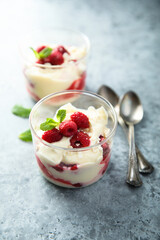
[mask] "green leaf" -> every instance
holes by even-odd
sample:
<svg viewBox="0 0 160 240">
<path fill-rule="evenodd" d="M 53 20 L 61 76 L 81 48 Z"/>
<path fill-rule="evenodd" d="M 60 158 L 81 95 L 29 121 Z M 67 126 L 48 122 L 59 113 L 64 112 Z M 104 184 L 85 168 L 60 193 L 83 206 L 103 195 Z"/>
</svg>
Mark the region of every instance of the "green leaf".
<svg viewBox="0 0 160 240">
<path fill-rule="evenodd" d="M 40 54 L 35 50 L 31 47 L 30 48 L 34 53 L 36 58 L 40 59 Z"/>
<path fill-rule="evenodd" d="M 20 117 L 27 118 L 28 118 L 31 111 L 31 108 L 24 108 L 23 106 L 19 105 L 15 105 L 12 109 L 12 113 Z"/>
<path fill-rule="evenodd" d="M 58 121 L 58 122 L 51 118 L 47 118 L 46 121 L 40 124 L 40 129 L 43 131 L 47 131 L 52 129 L 56 127 L 65 119 L 66 115 L 66 110 L 60 109 L 62 110 L 59 110 L 56 116 Z"/>
<path fill-rule="evenodd" d="M 62 109 L 60 110 L 59 110 L 56 116 L 58 121 L 61 123 L 65 118 L 66 116 L 66 110 Z"/>
<path fill-rule="evenodd" d="M 56 127 L 56 125 L 57 127 L 59 123 L 54 120 L 51 118 L 47 118 L 45 122 L 41 124 L 40 125 L 40 129 L 43 131 L 47 131 L 52 129 Z"/>
<path fill-rule="evenodd" d="M 32 140 L 31 130 L 29 129 L 19 135 L 19 139 L 21 139 L 23 141 L 27 142 L 31 142 Z"/>
<path fill-rule="evenodd" d="M 45 48 L 39 52 L 39 55 L 41 59 L 48 57 L 51 53 L 52 52 L 52 48 L 47 47 Z"/>
</svg>

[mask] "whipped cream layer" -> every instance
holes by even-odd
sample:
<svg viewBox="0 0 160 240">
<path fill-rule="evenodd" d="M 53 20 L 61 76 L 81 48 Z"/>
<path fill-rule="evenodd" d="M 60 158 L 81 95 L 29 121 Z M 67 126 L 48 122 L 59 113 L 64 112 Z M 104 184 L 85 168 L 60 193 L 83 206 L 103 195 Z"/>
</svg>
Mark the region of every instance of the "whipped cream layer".
<svg viewBox="0 0 160 240">
<path fill-rule="evenodd" d="M 66 53 L 63 54 L 64 59 L 64 63 L 60 65 L 56 65 L 54 66 L 49 63 L 45 63 L 45 64 L 39 66 L 35 65 L 36 60 L 33 54 L 28 57 L 30 61 L 25 64 L 24 70 L 24 74 L 27 80 L 27 87 L 29 92 L 36 96 L 40 99 L 49 94 L 67 89 L 72 85 L 72 83 L 82 77 L 83 74 L 86 70 L 86 65 L 85 60 L 81 60 L 85 57 L 87 52 L 85 47 L 78 47 L 80 48 L 72 47 L 66 47 L 66 48 L 70 54 L 70 55 Z M 75 62 L 72 60 L 76 60 L 77 61 Z M 81 61 L 77 62 L 79 59 Z"/>
<path fill-rule="evenodd" d="M 83 151 L 79 148 L 72 152 L 73 147 L 70 144 L 70 138 L 64 137 L 59 141 L 51 144 L 52 148 L 47 146 L 42 143 L 38 142 L 36 148 L 36 155 L 49 173 L 56 179 L 63 179 L 64 181 L 68 181 L 72 184 L 80 183 L 84 186 L 88 185 L 98 180 L 102 175 L 102 169 L 106 166 L 106 162 L 102 160 L 104 160 L 103 148 L 101 145 L 94 147 L 88 149 Z M 91 106 L 87 110 L 83 109 L 79 109 L 68 103 L 59 109 L 66 109 L 66 116 L 65 120 L 69 120 L 71 115 L 75 112 L 81 112 L 88 116 L 90 124 L 89 128 L 82 130 L 90 136 L 90 146 L 100 143 L 100 136 L 107 137 L 110 131 L 107 127 L 108 117 L 107 113 L 103 107 L 96 109 Z M 77 168 L 75 171 L 73 171 L 66 167 L 63 171 L 57 171 L 54 167 L 58 165 L 62 163 L 68 166 L 76 164 Z M 61 182 L 57 182 L 47 176 L 46 177 L 48 180 L 58 185 L 68 187 L 73 187 Z M 70 149 L 70 151 L 61 149 L 54 148 L 54 146 L 57 146 Z M 37 134 L 41 137 L 44 132 L 40 130 L 37 130 Z M 104 157 L 109 161 L 110 155 L 110 150 L 108 156 Z M 109 144 L 111 148 L 111 142 L 107 144 Z M 45 175 L 43 171 L 41 172 Z"/>
</svg>

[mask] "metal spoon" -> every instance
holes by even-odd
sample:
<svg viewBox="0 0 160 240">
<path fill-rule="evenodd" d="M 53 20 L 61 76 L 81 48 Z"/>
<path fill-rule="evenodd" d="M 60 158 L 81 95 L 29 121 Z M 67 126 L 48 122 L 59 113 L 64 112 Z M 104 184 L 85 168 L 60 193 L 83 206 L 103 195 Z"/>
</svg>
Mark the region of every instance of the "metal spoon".
<svg viewBox="0 0 160 240">
<path fill-rule="evenodd" d="M 114 90 L 109 87 L 105 85 L 103 85 L 99 88 L 98 93 L 99 94 L 108 100 L 114 107 L 117 113 L 118 119 L 118 121 L 125 133 L 128 140 L 128 128 L 125 123 L 124 121 L 119 114 L 119 97 L 115 92 Z M 149 163 L 140 151 L 136 144 L 136 151 L 138 160 L 139 172 L 142 173 L 150 173 L 154 170 L 153 166 Z"/>
<path fill-rule="evenodd" d="M 142 183 L 141 179 L 139 175 L 138 167 L 138 163 L 136 154 L 135 145 L 134 128 L 134 124 L 136 124 L 140 122 L 142 120 L 143 116 L 143 110 L 142 105 L 139 98 L 138 97 L 134 92 L 130 91 L 123 96 L 123 97 L 120 102 L 120 114 L 123 119 L 129 126 L 129 161 L 128 172 L 126 181 L 130 184 L 137 187 L 142 185 Z"/>
</svg>

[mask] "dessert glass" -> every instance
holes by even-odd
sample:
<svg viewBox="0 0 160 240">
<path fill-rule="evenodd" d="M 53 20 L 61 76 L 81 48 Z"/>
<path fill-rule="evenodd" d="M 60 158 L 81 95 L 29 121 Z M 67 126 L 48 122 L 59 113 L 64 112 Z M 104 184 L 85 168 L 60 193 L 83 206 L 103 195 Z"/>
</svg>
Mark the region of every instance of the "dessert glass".
<svg viewBox="0 0 160 240">
<path fill-rule="evenodd" d="M 83 90 L 85 86 L 86 72 L 86 65 L 90 44 L 88 37 L 82 33 L 77 31 L 68 30 L 62 29 L 51 29 L 49 30 L 33 32 L 31 35 L 26 36 L 20 45 L 20 51 L 22 56 L 23 70 L 24 75 L 26 84 L 26 88 L 31 97 L 36 101 L 52 93 L 64 90 Z M 73 61 L 67 61 L 61 65 L 41 64 L 37 63 L 33 52 L 31 51 L 30 47 L 36 49 L 37 47 L 42 45 L 53 46 L 58 46 L 62 45 L 67 48 L 68 47 L 74 48 L 80 50 L 80 54 L 78 60 L 73 58 Z"/>
<path fill-rule="evenodd" d="M 55 184 L 64 187 L 72 188 L 83 187 L 87 186 L 99 180 L 105 173 L 109 163 L 111 155 L 111 151 L 113 142 L 113 137 L 115 133 L 117 125 L 117 117 L 114 109 L 112 105 L 106 100 L 102 97 L 96 94 L 86 91 L 68 90 L 51 94 L 45 97 L 38 102 L 33 108 L 30 115 L 30 126 L 32 134 L 35 153 L 38 165 L 41 172 L 46 179 Z M 95 107 L 96 109 L 103 106 L 108 114 L 108 119 L 107 128 L 110 130 L 106 138 L 104 138 L 96 144 L 88 147 L 80 148 L 67 148 L 56 146 L 56 144 L 51 144 L 43 140 L 38 133 L 40 124 L 46 120 L 46 118 L 52 118 L 61 105 L 59 101 L 56 100 L 60 98 L 67 100 L 68 98 L 68 103 L 72 101 L 72 105 L 77 108 L 86 109 L 91 106 Z M 63 158 L 67 157 L 69 160 L 72 159 L 71 164 L 65 164 L 62 159 L 60 163 L 57 164 L 59 158 L 63 153 Z M 80 163 L 75 161 L 79 157 L 84 160 Z M 74 165 L 73 160 L 75 160 Z"/>
</svg>

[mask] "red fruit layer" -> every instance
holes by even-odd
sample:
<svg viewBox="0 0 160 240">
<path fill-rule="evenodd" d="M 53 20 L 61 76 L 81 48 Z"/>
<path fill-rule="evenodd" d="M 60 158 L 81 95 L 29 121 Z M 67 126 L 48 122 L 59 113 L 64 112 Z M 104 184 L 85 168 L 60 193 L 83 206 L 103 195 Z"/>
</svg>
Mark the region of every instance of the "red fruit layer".
<svg viewBox="0 0 160 240">
<path fill-rule="evenodd" d="M 47 178 L 48 178 L 54 181 L 65 184 L 71 186 L 76 187 L 80 187 L 80 185 L 83 186 L 81 183 L 73 184 L 70 182 L 62 179 L 56 178 L 52 175 L 42 163 L 37 155 L 36 154 L 37 162 L 41 170 Z"/>
<path fill-rule="evenodd" d="M 50 167 L 51 167 L 60 172 L 63 172 L 65 170 L 72 170 L 73 171 L 78 169 L 78 168 L 77 164 L 66 164 L 62 162 L 61 163 L 55 166 L 47 165 Z"/>
<path fill-rule="evenodd" d="M 110 160 L 111 152 L 109 145 L 106 141 L 102 146 L 103 150 L 103 158 L 100 164 L 104 164 L 103 168 L 100 170 L 99 174 L 103 175 L 105 172 L 108 166 Z M 102 136 L 98 137 L 100 138 L 100 142 L 104 140 L 105 138 Z"/>
<path fill-rule="evenodd" d="M 84 186 L 80 183 L 76 183 L 78 184 L 71 184 L 75 187 L 80 187 Z"/>
<path fill-rule="evenodd" d="M 79 79 L 74 81 L 71 86 L 67 89 L 65 90 L 83 90 L 85 86 L 85 84 L 86 72 L 84 72 Z M 77 94 L 72 93 L 68 93 L 68 94 L 61 96 L 54 97 L 53 99 L 47 101 L 48 105 L 49 103 L 53 104 L 67 99 L 69 102 L 70 97 L 71 98 L 77 97 Z"/>
<path fill-rule="evenodd" d="M 106 157 L 110 152 L 110 148 L 107 142 L 106 142 L 102 145 L 103 151 L 103 157 Z M 98 138 L 100 138 L 100 142 L 101 142 L 105 139 L 102 135 Z"/>
<path fill-rule="evenodd" d="M 83 90 L 85 86 L 86 72 L 84 72 L 79 79 L 75 80 L 68 89 L 65 90 Z"/>
<path fill-rule="evenodd" d="M 85 86 L 86 72 L 84 72 L 79 79 L 75 80 L 70 86 L 70 87 L 65 90 L 83 90 Z M 66 95 L 58 97 L 57 96 L 56 100 L 57 102 L 57 97 L 58 98 L 58 102 L 59 101 L 71 98 L 78 96 L 77 95 L 73 93 L 73 94 L 71 93 Z"/>
<path fill-rule="evenodd" d="M 110 154 L 106 156 L 106 158 L 105 156 L 101 162 L 101 164 L 104 164 L 103 168 L 100 170 L 99 174 L 103 175 L 107 169 L 110 159 Z"/>
</svg>

